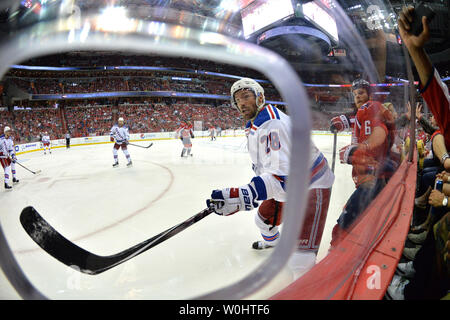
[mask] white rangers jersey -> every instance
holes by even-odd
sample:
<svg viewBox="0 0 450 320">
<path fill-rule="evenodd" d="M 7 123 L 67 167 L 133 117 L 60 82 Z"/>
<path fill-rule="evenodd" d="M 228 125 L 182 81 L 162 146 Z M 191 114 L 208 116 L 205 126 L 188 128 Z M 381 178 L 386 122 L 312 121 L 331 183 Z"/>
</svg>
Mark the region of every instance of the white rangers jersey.
<svg viewBox="0 0 450 320">
<path fill-rule="evenodd" d="M 42 142 L 45 143 L 50 143 L 50 137 L 48 135 L 44 135 L 43 137 L 42 135 Z"/>
<path fill-rule="evenodd" d="M 253 169 L 257 176 L 252 179 L 258 194 L 258 200 L 273 199 L 282 202 L 286 202 L 286 193 L 285 186 L 288 178 L 291 142 L 291 118 L 271 105 L 266 105 L 266 107 L 260 111 L 254 120 L 247 123 L 245 130 L 248 142 L 248 148 L 253 165 Z M 311 140 L 310 181 L 309 189 L 320 188 L 330 188 L 334 181 L 334 175 L 330 169 L 326 159 Z"/>
<path fill-rule="evenodd" d="M 12 137 L 6 138 L 5 135 L 0 135 L 0 149 L 1 155 L 0 153 L 0 158 L 6 158 L 10 157 L 13 158 L 15 157 L 14 144 Z"/>
<path fill-rule="evenodd" d="M 114 139 L 117 144 L 121 144 L 128 141 L 129 139 L 129 134 L 128 127 L 124 126 L 120 127 L 118 125 L 114 125 L 111 129 L 110 134 L 110 136 L 114 138 Z"/>
</svg>

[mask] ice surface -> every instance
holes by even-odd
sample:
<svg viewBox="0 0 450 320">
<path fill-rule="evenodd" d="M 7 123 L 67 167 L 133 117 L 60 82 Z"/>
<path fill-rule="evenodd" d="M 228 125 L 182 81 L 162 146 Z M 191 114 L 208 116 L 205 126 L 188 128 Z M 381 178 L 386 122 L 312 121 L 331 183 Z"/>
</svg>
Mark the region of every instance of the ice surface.
<svg viewBox="0 0 450 320">
<path fill-rule="evenodd" d="M 149 149 L 128 146 L 134 165 L 127 169 L 124 154 L 119 150 L 119 168 L 113 168 L 112 144 L 53 149 L 53 154 L 35 152 L 17 156 L 20 162 L 32 170 L 43 170 L 39 176 L 17 167 L 19 182 L 11 193 L 0 191 L 1 210 L 0 220 L 10 245 L 25 273 L 38 289 L 51 299 L 179 299 L 192 298 L 238 281 L 250 273 L 270 255 L 270 250 L 258 251 L 251 249 L 252 242 L 259 239 L 260 235 L 254 223 L 254 212 L 243 212 L 227 217 L 212 214 L 170 239 L 125 263 L 99 275 L 84 275 L 55 260 L 35 244 L 22 228 L 19 221 L 20 211 L 27 206 L 33 206 L 61 234 L 83 248 L 99 255 L 114 254 L 151 237 L 205 209 L 205 201 L 213 189 L 244 185 L 253 177 L 249 155 L 245 151 L 245 137 L 218 137 L 216 141 L 198 138 L 193 139 L 193 157 L 180 158 L 182 146 L 180 140 L 159 140 Z M 340 164 L 337 154 L 335 171 L 336 177 L 318 261 L 326 255 L 333 227 L 346 201 L 354 189 L 350 166 Z M 292 281 L 292 274 L 285 267 L 266 287 L 249 298 L 267 298 L 280 290 Z M 332 134 L 314 134 L 313 140 L 332 165 L 333 138 Z M 2 274 L 0 280 L 0 299 L 15 299 L 20 298 Z M 350 142 L 350 136 L 338 136 L 338 149 Z"/>
</svg>

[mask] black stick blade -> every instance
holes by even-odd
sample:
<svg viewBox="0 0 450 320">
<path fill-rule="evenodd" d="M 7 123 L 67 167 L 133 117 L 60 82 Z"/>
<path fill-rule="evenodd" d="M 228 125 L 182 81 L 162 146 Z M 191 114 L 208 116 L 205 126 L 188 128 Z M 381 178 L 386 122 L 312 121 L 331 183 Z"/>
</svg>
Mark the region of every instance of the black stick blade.
<svg viewBox="0 0 450 320">
<path fill-rule="evenodd" d="M 33 207 L 30 206 L 23 209 L 20 217 L 20 221 L 23 227 L 30 237 L 44 250 L 53 257 L 66 265 L 71 267 L 81 272 L 89 274 L 97 274 L 96 270 L 92 268 L 92 263 L 96 264 L 101 257 L 93 254 L 76 245 L 64 237 L 57 231 L 44 219 L 40 215 Z"/>
<path fill-rule="evenodd" d="M 202 211 L 183 222 L 162 232 L 157 235 L 119 253 L 107 256 L 100 256 L 92 253 L 76 245 L 64 237 L 57 231 L 44 219 L 39 214 L 33 207 L 30 206 L 23 209 L 20 217 L 20 221 L 23 227 L 30 237 L 45 251 L 59 261 L 83 273 L 94 275 L 101 273 L 114 267 L 146 251 L 164 241 L 170 238 L 209 215 L 213 210 L 209 208 Z"/>
</svg>

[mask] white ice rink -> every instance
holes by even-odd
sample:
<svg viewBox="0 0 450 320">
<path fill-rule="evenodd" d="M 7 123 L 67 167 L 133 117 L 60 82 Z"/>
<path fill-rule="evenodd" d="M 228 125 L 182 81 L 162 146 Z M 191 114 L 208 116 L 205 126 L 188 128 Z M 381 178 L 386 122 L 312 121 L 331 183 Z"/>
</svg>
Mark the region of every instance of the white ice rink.
<svg viewBox="0 0 450 320">
<path fill-rule="evenodd" d="M 124 154 L 119 150 L 120 167 L 113 169 L 112 144 L 53 149 L 53 154 L 44 155 L 42 151 L 19 155 L 19 162 L 33 170 L 43 170 L 36 176 L 17 166 L 19 182 L 11 192 L 0 189 L 1 214 L 0 221 L 9 243 L 26 275 L 43 294 L 52 299 L 183 299 L 195 297 L 235 282 L 252 272 L 270 254 L 270 250 L 256 251 L 250 245 L 261 237 L 254 223 L 254 212 L 240 212 L 227 218 L 212 214 L 170 239 L 142 254 L 106 272 L 93 276 L 79 273 L 56 260 L 36 245 L 23 229 L 19 221 L 21 210 L 27 206 L 34 206 L 41 215 L 63 235 L 80 246 L 99 255 L 114 254 L 151 237 L 185 220 L 207 207 L 205 202 L 213 189 L 238 186 L 248 183 L 253 176 L 250 159 L 246 152 L 244 137 L 219 137 L 215 142 L 205 138 L 193 139 L 192 158 L 180 158 L 182 143 L 178 140 L 156 140 L 150 149 L 128 146 L 134 166 L 127 169 Z M 354 189 L 350 166 L 340 164 L 337 154 L 335 171 L 336 177 L 318 261 L 326 255 L 333 227 L 346 201 Z M 292 282 L 292 274 L 285 268 L 262 290 L 250 298 L 259 299 L 268 298 Z M 332 165 L 333 135 L 313 135 L 313 140 Z M 0 299 L 16 299 L 20 298 L 0 272 Z M 338 149 L 350 143 L 350 136 L 338 136 Z M 144 146 L 150 142 L 141 142 Z"/>
</svg>

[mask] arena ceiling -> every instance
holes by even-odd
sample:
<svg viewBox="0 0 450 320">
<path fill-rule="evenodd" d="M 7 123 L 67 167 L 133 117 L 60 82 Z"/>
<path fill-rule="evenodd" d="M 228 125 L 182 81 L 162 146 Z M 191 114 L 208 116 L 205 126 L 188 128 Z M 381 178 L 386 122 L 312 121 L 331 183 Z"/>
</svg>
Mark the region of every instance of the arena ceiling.
<svg viewBox="0 0 450 320">
<path fill-rule="evenodd" d="M 199 20 L 196 24 L 201 24 L 205 17 L 225 21 L 228 26 L 227 30 L 235 36 L 242 27 L 241 15 L 235 6 L 224 5 L 227 1 L 230 3 L 238 0 L 79 0 L 75 3 L 83 10 L 94 10 L 109 5 L 124 6 L 141 13 L 143 19 L 150 17 L 152 13 L 151 8 L 163 7 L 195 13 L 189 23 Z M 436 11 L 436 16 L 431 25 L 431 38 L 427 45 L 426 49 L 430 56 L 433 63 L 438 64 L 446 71 L 450 70 L 448 59 L 450 55 L 450 32 L 449 0 L 431 0 L 426 1 Z M 18 28 L 27 24 L 19 24 L 11 18 L 11 13 L 19 7 L 21 1 L 13 0 L 1 0 L 0 5 L 0 36 L 8 33 L 11 28 Z M 265 45 L 277 51 L 290 61 L 296 64 L 303 63 L 299 58 L 302 54 L 301 50 L 295 46 L 288 46 L 287 43 L 292 44 L 292 41 L 284 42 L 274 41 Z M 336 0 L 349 15 L 359 16 L 355 20 L 364 19 L 363 15 L 367 13 L 363 10 L 352 10 L 362 2 L 358 0 Z M 404 0 L 391 0 L 386 7 L 391 13 L 398 14 L 405 2 Z M 338 59 L 331 59 L 323 55 L 315 62 L 327 65 L 330 69 L 334 69 L 336 64 L 340 64 Z M 311 61 L 306 61 L 301 67 L 302 71 L 307 69 Z M 365 33 L 358 25 L 360 33 Z M 48 0 L 47 5 L 52 2 Z"/>
</svg>

